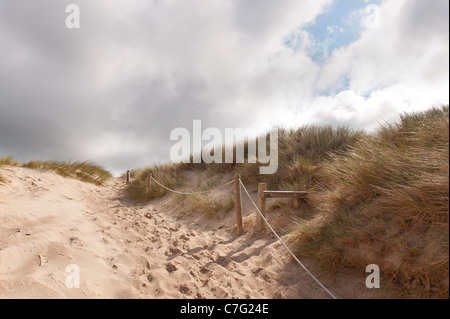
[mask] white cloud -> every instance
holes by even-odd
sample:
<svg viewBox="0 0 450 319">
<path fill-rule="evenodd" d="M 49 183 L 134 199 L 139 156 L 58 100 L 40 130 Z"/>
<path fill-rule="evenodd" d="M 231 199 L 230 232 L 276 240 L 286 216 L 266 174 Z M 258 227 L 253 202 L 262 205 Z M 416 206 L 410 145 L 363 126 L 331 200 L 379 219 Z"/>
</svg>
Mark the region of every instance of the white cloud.
<svg viewBox="0 0 450 319">
<path fill-rule="evenodd" d="M 373 127 L 378 121 L 395 116 L 398 112 L 422 110 L 433 105 L 447 104 L 449 99 L 449 79 L 448 59 L 449 55 L 448 28 L 448 0 L 425 1 L 387 0 L 379 7 L 373 6 L 363 12 L 362 18 L 367 28 L 359 39 L 353 43 L 335 51 L 321 70 L 317 83 L 317 88 L 322 91 L 337 92 L 331 96 L 321 97 L 312 102 L 313 107 L 307 113 L 307 119 L 317 122 L 340 122 L 359 127 Z M 336 91 L 339 87 L 347 85 L 348 81 L 348 88 L 343 92 Z"/>
</svg>

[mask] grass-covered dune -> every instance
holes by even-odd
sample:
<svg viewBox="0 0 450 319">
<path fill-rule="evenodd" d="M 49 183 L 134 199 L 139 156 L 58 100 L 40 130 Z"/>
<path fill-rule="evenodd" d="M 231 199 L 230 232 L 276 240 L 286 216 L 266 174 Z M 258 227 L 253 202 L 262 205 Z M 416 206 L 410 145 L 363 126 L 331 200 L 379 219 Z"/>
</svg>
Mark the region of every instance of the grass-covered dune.
<svg viewBox="0 0 450 319">
<path fill-rule="evenodd" d="M 243 144 L 246 163 L 212 164 L 202 163 L 198 164 L 188 163 L 157 165 L 148 168 L 131 170 L 131 174 L 134 178 L 133 183 L 128 189 L 129 194 L 133 199 L 141 201 L 149 200 L 166 195 L 167 191 L 153 183 L 149 193 L 145 194 L 147 174 L 150 174 L 163 184 L 170 188 L 190 188 L 190 180 L 185 177 L 188 172 L 206 172 L 208 176 L 213 176 L 239 173 L 244 183 L 254 183 L 263 182 L 268 183 L 269 188 L 290 189 L 296 184 L 300 183 L 303 187 L 313 188 L 320 184 L 322 163 L 332 155 L 344 151 L 362 138 L 366 136 L 364 132 L 342 127 L 335 128 L 330 126 L 305 126 L 298 129 L 279 129 L 279 169 L 274 175 L 259 175 L 260 163 L 247 163 L 248 143 Z"/>
<path fill-rule="evenodd" d="M 352 267 L 363 271 L 368 264 L 377 264 L 380 268 L 384 288 L 390 290 L 395 296 L 414 297 L 439 297 L 448 298 L 449 291 L 449 111 L 448 107 L 430 109 L 426 112 L 402 115 L 397 122 L 382 126 L 375 134 L 359 141 L 342 154 L 334 154 L 332 159 L 325 164 L 322 171 L 323 188 L 313 194 L 312 203 L 321 212 L 312 220 L 294 225 L 287 237 L 289 243 L 298 255 L 311 256 L 321 263 L 324 268 L 334 270 L 343 267 Z"/>
<path fill-rule="evenodd" d="M 308 217 L 291 226 L 284 238 L 297 255 L 312 257 L 325 269 L 333 273 L 348 267 L 363 275 L 368 264 L 376 264 L 380 267 L 382 287 L 388 295 L 398 297 L 428 297 L 449 298 L 449 235 L 448 231 L 449 215 L 449 106 L 441 106 L 423 112 L 401 115 L 396 121 L 382 125 L 374 134 L 342 127 L 320 126 L 307 126 L 296 129 L 279 129 L 279 169 L 275 175 L 259 175 L 259 164 L 182 164 L 157 166 L 132 171 L 133 183 L 128 189 L 129 194 L 134 200 L 144 201 L 167 195 L 166 191 L 153 182 L 149 194 L 145 194 L 145 180 L 149 173 L 166 186 L 177 189 L 197 190 L 188 175 L 199 173 L 215 176 L 239 173 L 246 184 L 267 183 L 269 189 L 293 189 L 294 184 L 299 184 L 311 193 L 307 200 L 300 208 Z"/>
<path fill-rule="evenodd" d="M 98 185 L 102 185 L 107 180 L 112 177 L 111 173 L 100 166 L 90 162 L 73 162 L 50 160 L 52 161 L 33 160 L 26 163 L 21 163 L 15 160 L 13 156 L 9 155 L 7 156 L 0 157 L 0 167 L 8 165 L 11 166 L 19 166 L 34 169 L 51 170 L 62 176 L 76 179 Z M 4 178 L 3 179 L 0 174 L 0 182 L 6 182 Z"/>
</svg>

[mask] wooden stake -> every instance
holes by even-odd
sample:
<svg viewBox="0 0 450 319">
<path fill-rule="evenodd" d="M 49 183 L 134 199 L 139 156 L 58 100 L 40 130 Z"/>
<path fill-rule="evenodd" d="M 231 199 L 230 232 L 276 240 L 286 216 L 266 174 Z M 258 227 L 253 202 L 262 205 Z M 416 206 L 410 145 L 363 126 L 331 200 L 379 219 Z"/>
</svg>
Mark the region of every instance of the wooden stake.
<svg viewBox="0 0 450 319">
<path fill-rule="evenodd" d="M 147 177 L 146 184 L 146 194 L 145 192 L 146 196 L 147 196 L 150 190 L 151 184 L 151 177 L 150 172 Z"/>
<path fill-rule="evenodd" d="M 131 171 L 127 170 L 126 181 L 127 186 L 130 182 L 130 172 Z"/>
<path fill-rule="evenodd" d="M 241 197 L 241 190 L 240 179 L 240 175 L 234 175 L 234 193 L 235 205 L 237 224 L 237 233 L 240 237 L 243 233 L 243 220 L 242 216 Z"/>
<path fill-rule="evenodd" d="M 258 186 L 258 207 L 262 215 L 265 217 L 266 202 L 266 198 L 263 197 L 263 193 L 267 188 L 267 184 L 263 183 L 259 183 Z M 263 231 L 265 227 L 265 223 L 263 219 L 258 212 L 256 212 L 257 216 L 256 217 L 256 230 L 257 232 L 261 232 Z"/>
</svg>

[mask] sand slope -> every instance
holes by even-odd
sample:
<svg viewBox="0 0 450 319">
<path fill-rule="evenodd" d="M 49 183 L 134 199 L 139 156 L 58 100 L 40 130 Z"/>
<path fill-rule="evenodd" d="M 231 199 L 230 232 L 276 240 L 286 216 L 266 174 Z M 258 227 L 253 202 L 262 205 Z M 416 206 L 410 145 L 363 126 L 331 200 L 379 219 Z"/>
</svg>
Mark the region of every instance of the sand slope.
<svg viewBox="0 0 450 319">
<path fill-rule="evenodd" d="M 103 187 L 63 178 L 53 173 L 14 167 L 3 167 L 0 172 L 9 182 L 0 186 L 0 298 L 327 298 L 327 294 L 313 282 L 286 253 L 281 245 L 269 234 L 254 234 L 251 229 L 252 218 L 246 211 L 246 232 L 242 237 L 235 236 L 233 212 L 221 220 L 212 220 L 202 216 L 183 215 L 170 205 L 170 196 L 145 205 L 138 205 L 127 200 L 124 194 L 124 181 L 120 178 L 113 179 Z M 323 282 L 340 297 L 351 298 L 370 296 L 364 286 L 364 277 L 342 276 L 334 279 L 325 278 Z M 66 266 L 76 264 L 80 270 L 80 288 L 67 288 L 66 283 Z"/>
</svg>

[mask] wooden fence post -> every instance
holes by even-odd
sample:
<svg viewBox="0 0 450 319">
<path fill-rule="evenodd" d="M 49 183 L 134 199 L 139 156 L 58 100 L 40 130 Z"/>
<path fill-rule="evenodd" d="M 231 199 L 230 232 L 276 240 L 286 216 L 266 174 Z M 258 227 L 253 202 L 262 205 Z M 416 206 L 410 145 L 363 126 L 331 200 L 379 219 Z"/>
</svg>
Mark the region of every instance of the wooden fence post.
<svg viewBox="0 0 450 319">
<path fill-rule="evenodd" d="M 146 184 L 146 190 L 145 195 L 147 196 L 150 190 L 151 184 L 151 174 L 149 173 L 147 177 Z"/>
<path fill-rule="evenodd" d="M 263 193 L 267 188 L 267 184 L 263 183 L 259 183 L 258 186 L 258 207 L 262 215 L 265 217 L 266 202 L 266 198 L 264 196 L 263 198 Z M 257 211 L 256 222 L 256 231 L 261 233 L 264 229 L 265 225 L 265 223 L 263 219 Z"/>
<path fill-rule="evenodd" d="M 239 236 L 243 234 L 243 221 L 242 217 L 241 196 L 241 190 L 240 179 L 240 175 L 234 175 L 234 193 L 235 205 L 237 224 L 237 233 Z"/>
<path fill-rule="evenodd" d="M 300 202 L 299 198 L 295 198 L 292 200 L 293 206 L 294 209 L 298 209 L 299 207 L 299 202 Z M 294 191 L 301 191 L 301 185 L 299 184 L 295 184 L 294 187 Z"/>
<path fill-rule="evenodd" d="M 126 184 L 128 185 L 130 182 L 130 172 L 131 171 L 127 170 L 126 179 Z"/>
</svg>

